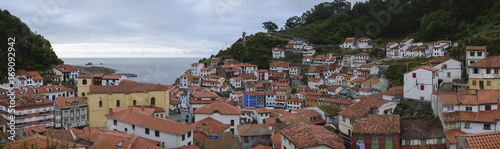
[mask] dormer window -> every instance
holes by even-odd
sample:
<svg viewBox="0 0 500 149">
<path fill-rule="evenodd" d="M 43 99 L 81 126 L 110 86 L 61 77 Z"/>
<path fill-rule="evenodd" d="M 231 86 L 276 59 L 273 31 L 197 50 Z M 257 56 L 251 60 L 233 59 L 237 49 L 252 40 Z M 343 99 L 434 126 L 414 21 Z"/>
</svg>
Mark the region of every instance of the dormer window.
<svg viewBox="0 0 500 149">
<path fill-rule="evenodd" d="M 48 91 L 51 92 L 53 90 L 49 88 Z"/>
<path fill-rule="evenodd" d="M 43 99 L 37 99 L 34 101 L 39 102 L 43 101 L 41 100 Z"/>
<path fill-rule="evenodd" d="M 117 145 L 117 147 L 123 147 L 123 145 L 124 141 L 119 141 Z"/>
</svg>

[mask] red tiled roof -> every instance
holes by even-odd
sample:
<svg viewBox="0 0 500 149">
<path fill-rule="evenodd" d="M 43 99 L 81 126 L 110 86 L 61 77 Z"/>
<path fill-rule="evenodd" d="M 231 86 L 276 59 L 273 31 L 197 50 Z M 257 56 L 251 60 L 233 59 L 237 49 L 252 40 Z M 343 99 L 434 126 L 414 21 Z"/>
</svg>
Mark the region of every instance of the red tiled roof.
<svg viewBox="0 0 500 149">
<path fill-rule="evenodd" d="M 486 51 L 487 49 L 487 47 L 485 46 L 466 46 L 466 50 L 481 50 Z"/>
<path fill-rule="evenodd" d="M 147 116 L 128 110 L 122 110 L 117 112 L 113 111 L 113 113 L 108 114 L 104 115 L 109 118 L 118 120 L 138 125 L 158 130 L 171 133 L 179 134 L 181 135 L 193 129 L 193 126 L 178 122 L 162 118 Z"/>
<path fill-rule="evenodd" d="M 169 99 L 169 104 L 172 105 L 177 105 L 181 103 L 181 102 L 173 99 Z"/>
<path fill-rule="evenodd" d="M 495 148 L 499 148 L 500 146 L 500 131 L 496 131 L 494 132 L 480 133 L 472 134 L 461 135 L 466 138 L 468 144 L 471 149 L 478 149 Z"/>
<path fill-rule="evenodd" d="M 105 75 L 101 78 L 104 79 L 112 79 L 116 80 L 121 79 L 119 78 L 123 75 L 119 74 L 113 74 L 109 75 Z"/>
<path fill-rule="evenodd" d="M 271 110 L 266 108 L 256 108 L 256 112 L 260 114 L 261 113 L 271 113 Z"/>
<path fill-rule="evenodd" d="M 354 42 L 355 39 L 353 38 L 346 38 L 344 42 L 345 43 L 350 43 Z"/>
<path fill-rule="evenodd" d="M 456 138 L 456 136 L 459 136 L 467 134 L 459 130 L 455 129 L 451 130 L 450 130 L 444 134 L 446 134 L 446 137 L 448 141 L 450 144 L 454 144 L 457 143 Z"/>
<path fill-rule="evenodd" d="M 217 134 L 220 132 L 222 132 L 231 126 L 230 124 L 225 124 L 217 120 L 210 117 L 208 117 L 191 124 L 193 126 L 199 130 L 205 133 L 206 135 Z"/>
<path fill-rule="evenodd" d="M 202 92 L 196 92 L 192 93 L 192 96 L 196 98 L 219 98 L 219 96 L 214 92 L 208 91 L 204 91 Z"/>
<path fill-rule="evenodd" d="M 243 74 L 239 76 L 242 78 L 245 79 L 257 79 L 257 77 L 253 74 Z"/>
<path fill-rule="evenodd" d="M 39 135 L 40 134 L 35 134 L 13 142 L 11 142 L 4 144 L 7 147 L 15 149 L 19 148 L 23 148 L 23 143 L 26 142 L 29 144 L 36 144 L 36 145 L 41 147 L 46 146 L 53 144 L 58 143 L 58 148 L 62 147 L 63 145 L 61 142 L 67 143 L 68 146 L 79 148 L 87 148 L 88 146 L 89 145 L 85 145 L 71 142 L 61 140 L 54 138 L 50 139 L 49 140 L 47 136 Z M 50 142 L 50 144 L 46 144 L 49 142 Z"/>
<path fill-rule="evenodd" d="M 362 52 L 354 55 L 359 56 L 369 56 L 371 55 L 365 52 Z"/>
<path fill-rule="evenodd" d="M 337 103 L 347 104 L 349 105 L 353 103 L 354 103 L 354 101 L 349 99 L 341 99 L 330 98 L 326 99 L 326 102 L 330 102 Z"/>
<path fill-rule="evenodd" d="M 210 71 L 216 68 L 210 67 L 203 67 L 205 68 L 201 68 L 200 71 Z"/>
<path fill-rule="evenodd" d="M 365 117 L 358 120 L 353 124 L 353 132 L 367 134 L 399 134 L 400 132 L 400 119 L 399 115 L 391 114 L 387 115 L 369 114 L 368 117 Z"/>
<path fill-rule="evenodd" d="M 344 110 L 340 111 L 338 114 L 349 118 L 352 119 L 356 119 L 360 118 L 366 114 L 372 109 L 370 108 L 378 108 L 387 102 L 387 101 L 379 99 L 369 98 L 365 100 L 363 100 L 353 105 L 348 107 Z"/>
<path fill-rule="evenodd" d="M 53 67 L 59 71 L 62 72 L 70 72 L 74 70 L 78 70 L 78 69 L 70 65 L 54 65 Z"/>
<path fill-rule="evenodd" d="M 29 106 L 42 105 L 52 105 L 53 107 L 54 102 L 41 96 L 40 96 L 28 94 L 26 95 L 16 95 L 15 98 L 15 107 L 18 108 Z M 9 106 L 10 104 L 10 99 L 8 98 L 4 98 L 6 99 L 0 99 L 0 105 Z M 40 102 L 36 102 L 36 100 L 40 100 Z"/>
<path fill-rule="evenodd" d="M 298 148 L 303 148 L 317 146 L 321 145 L 325 145 L 332 148 L 339 149 L 345 149 L 342 138 L 341 138 L 332 132 L 321 126 L 299 122 L 301 123 L 296 123 L 281 130 L 280 133 Z"/>
<path fill-rule="evenodd" d="M 215 112 L 216 110 L 222 115 L 237 115 L 241 114 L 241 113 L 238 108 L 223 102 L 215 102 L 208 105 L 197 108 L 194 112 L 196 114 L 211 114 Z"/>
<path fill-rule="evenodd" d="M 142 148 L 161 149 L 161 147 L 157 146 L 160 142 L 148 139 L 143 138 L 133 135 L 129 135 L 121 132 L 113 131 L 102 132 L 98 137 L 92 145 L 91 149 L 100 149 L 104 148 L 109 149 L 121 149 L 125 147 L 126 148 L 137 149 Z M 121 141 L 122 143 L 122 147 L 117 146 Z"/>
<path fill-rule="evenodd" d="M 281 134 L 279 133 L 275 133 L 275 134 L 271 136 L 272 141 L 275 146 L 280 147 L 281 145 Z M 270 118 L 273 119 L 274 121 L 274 118 Z M 266 122 L 268 122 L 267 119 Z"/>
<path fill-rule="evenodd" d="M 410 71 L 403 73 L 406 74 L 412 72 L 419 69 L 423 69 L 434 72 L 434 71 L 438 71 L 440 69 L 429 66 L 419 66 L 421 67 L 417 67 L 413 69 Z"/>
<path fill-rule="evenodd" d="M 267 135 L 271 136 L 272 134 L 272 130 L 270 129 L 271 125 L 267 124 L 249 124 L 245 125 L 238 125 L 237 128 L 240 136 L 263 136 Z"/>
<path fill-rule="evenodd" d="M 202 63 L 194 63 L 190 65 L 192 66 L 196 66 Z"/>
<path fill-rule="evenodd" d="M 119 85 L 107 86 L 90 86 L 90 94 L 98 94 L 119 93 L 142 93 L 152 91 L 163 91 L 167 90 L 167 87 L 163 85 L 159 84 L 139 84 L 135 82 L 127 80 L 128 81 L 123 80 Z"/>
<path fill-rule="evenodd" d="M 64 107 L 69 106 L 68 103 L 70 103 L 76 100 L 80 105 L 86 104 L 85 101 L 84 101 L 79 97 L 71 97 L 67 98 L 62 96 L 60 96 L 56 98 L 55 101 L 59 106 Z"/>
<path fill-rule="evenodd" d="M 404 88 L 403 86 L 397 86 L 393 87 L 389 89 L 384 93 L 382 94 L 385 95 L 400 96 L 402 97 L 403 96 L 403 92 Z"/>
<path fill-rule="evenodd" d="M 27 71 L 28 74 L 33 77 L 33 80 L 43 80 L 43 77 L 36 71 Z"/>
<path fill-rule="evenodd" d="M 469 65 L 468 68 L 473 67 L 490 68 L 500 68 L 500 56 L 490 56 L 481 60 Z"/>
</svg>

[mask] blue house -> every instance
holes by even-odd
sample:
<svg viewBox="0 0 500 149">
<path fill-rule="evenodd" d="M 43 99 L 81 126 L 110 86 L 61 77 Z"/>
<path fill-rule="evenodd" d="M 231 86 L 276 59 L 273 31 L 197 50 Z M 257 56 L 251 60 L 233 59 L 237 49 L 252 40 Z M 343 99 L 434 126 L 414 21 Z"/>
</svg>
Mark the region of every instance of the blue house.
<svg viewBox="0 0 500 149">
<path fill-rule="evenodd" d="M 247 91 L 245 92 L 244 93 L 244 107 L 255 107 L 257 106 L 257 102 L 260 97 L 261 101 L 264 96 L 263 92 L 253 91 Z M 263 103 L 259 103 L 259 106 L 263 107 L 264 105 Z M 265 101 L 265 98 L 264 99 Z"/>
</svg>

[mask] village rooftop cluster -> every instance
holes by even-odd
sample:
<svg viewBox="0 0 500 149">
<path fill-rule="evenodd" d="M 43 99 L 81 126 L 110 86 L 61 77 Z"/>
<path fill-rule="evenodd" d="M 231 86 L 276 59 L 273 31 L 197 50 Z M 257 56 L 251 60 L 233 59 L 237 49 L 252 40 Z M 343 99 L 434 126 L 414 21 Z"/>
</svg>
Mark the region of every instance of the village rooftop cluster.
<svg viewBox="0 0 500 149">
<path fill-rule="evenodd" d="M 205 148 L 258 149 L 333 148 L 337 149 L 358 148 L 498 148 L 500 135 L 500 111 L 498 107 L 500 96 L 500 56 L 488 56 L 486 46 L 466 46 L 466 62 L 461 62 L 447 57 L 446 50 L 461 44 L 443 40 L 426 43 L 408 39 L 387 43 L 385 47 L 375 47 L 369 37 L 348 38 L 339 46 L 343 50 L 362 49 L 360 53 L 349 55 L 340 55 L 336 53 L 317 54 L 314 46 L 305 39 L 293 38 L 287 45 L 272 47 L 272 59 L 268 69 L 260 69 L 257 65 L 242 63 L 232 58 L 212 57 L 209 64 L 195 63 L 172 85 L 144 84 L 128 80 L 126 76 L 117 74 L 80 74 L 79 69 L 69 65 L 55 65 L 49 70 L 17 70 L 13 87 L 0 86 L 0 128 L 3 138 L 0 143 L 13 148 L 23 147 L 23 141 L 40 146 L 60 142 L 68 148 L 127 148 L 134 149 L 177 148 L 188 149 Z M 404 86 L 395 86 L 382 74 L 388 68 L 381 63 L 385 61 L 418 58 L 431 58 L 420 66 L 403 73 Z M 16 141 L 9 141 L 6 134 L 11 116 L 15 116 Z M 291 63 L 285 56 L 292 53 L 302 54 L 302 63 Z M 16 94 L 15 113 L 8 112 L 11 91 Z M 369 54 L 371 50 L 384 50 L 384 58 L 375 59 Z"/>
</svg>

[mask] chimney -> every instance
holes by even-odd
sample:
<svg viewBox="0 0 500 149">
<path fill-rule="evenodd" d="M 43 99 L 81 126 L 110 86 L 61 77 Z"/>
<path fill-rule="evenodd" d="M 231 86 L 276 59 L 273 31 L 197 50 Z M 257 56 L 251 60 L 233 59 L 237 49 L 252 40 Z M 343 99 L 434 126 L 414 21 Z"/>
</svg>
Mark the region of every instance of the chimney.
<svg viewBox="0 0 500 149">
<path fill-rule="evenodd" d="M 111 108 L 109 108 L 109 112 L 112 116 L 113 114 L 113 109 Z"/>
</svg>

